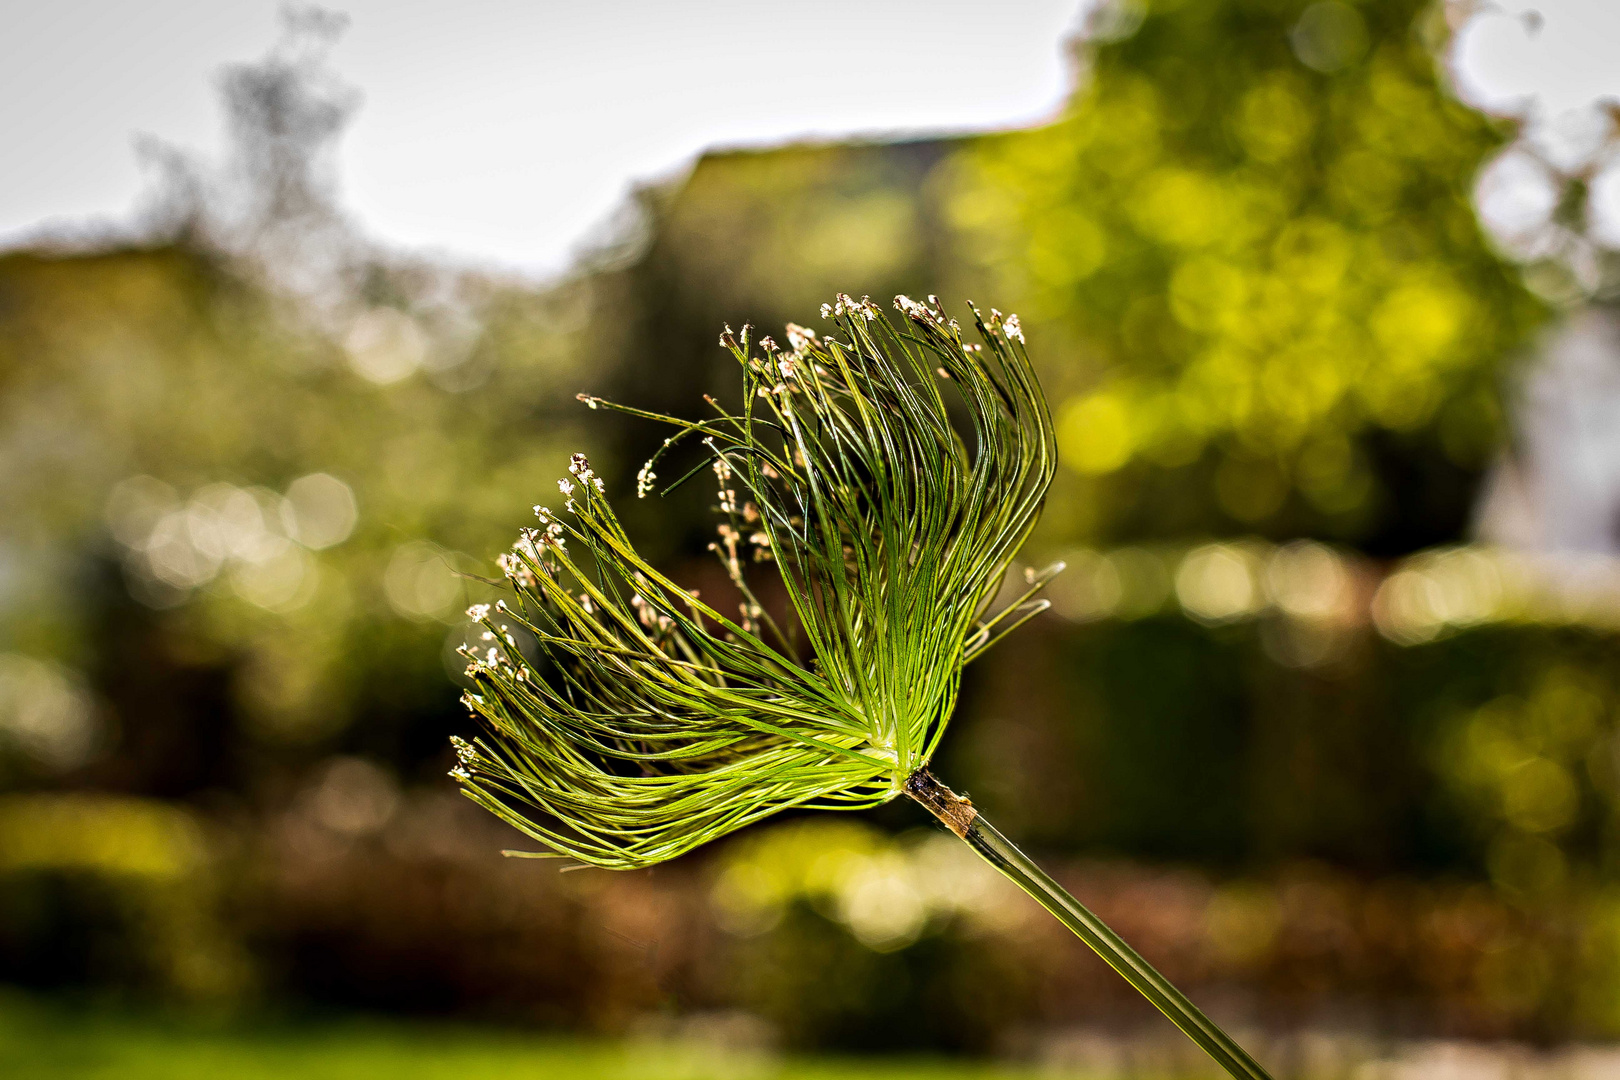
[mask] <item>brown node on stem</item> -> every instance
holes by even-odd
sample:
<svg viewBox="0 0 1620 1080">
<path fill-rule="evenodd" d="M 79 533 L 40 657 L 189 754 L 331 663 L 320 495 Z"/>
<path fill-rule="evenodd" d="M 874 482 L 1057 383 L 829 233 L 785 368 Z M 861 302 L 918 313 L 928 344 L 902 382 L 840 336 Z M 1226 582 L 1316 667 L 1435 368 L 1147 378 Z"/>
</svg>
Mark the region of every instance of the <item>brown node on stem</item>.
<svg viewBox="0 0 1620 1080">
<path fill-rule="evenodd" d="M 968 831 L 978 814 L 969 799 L 954 792 L 936 779 L 927 768 L 922 768 L 909 775 L 904 786 L 905 792 L 935 815 L 942 823 L 960 838 L 966 839 Z"/>
</svg>

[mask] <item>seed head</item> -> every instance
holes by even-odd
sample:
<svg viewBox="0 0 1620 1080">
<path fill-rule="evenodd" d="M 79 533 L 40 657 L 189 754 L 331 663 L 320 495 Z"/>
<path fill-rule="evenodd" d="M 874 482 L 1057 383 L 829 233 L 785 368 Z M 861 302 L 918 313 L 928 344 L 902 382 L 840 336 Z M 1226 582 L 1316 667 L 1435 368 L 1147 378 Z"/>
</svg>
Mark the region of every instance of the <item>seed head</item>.
<svg viewBox="0 0 1620 1080">
<path fill-rule="evenodd" d="M 968 342 L 937 302 L 895 298 L 909 331 L 898 332 L 871 301 L 841 294 L 822 311 L 838 328 L 826 338 L 789 323 L 789 352 L 753 353 L 748 328 L 720 336 L 737 361 L 743 382 L 740 408 L 700 422 L 654 415 L 677 429 L 637 476 L 637 495 L 649 493 L 662 455 L 699 447 L 719 483 L 721 516 L 713 550 L 742 600 L 712 607 L 643 560 L 627 537 L 582 454 L 568 468 L 585 495 L 568 500 L 577 555 L 562 547 L 563 526 L 543 513 L 503 563 L 512 603 L 496 605 L 544 656 L 533 663 L 502 625 L 504 651 L 466 652 L 474 690 L 463 699 L 487 729 L 476 745 L 458 744 L 458 778 L 469 796 L 531 836 L 550 854 L 615 869 L 654 864 L 787 807 L 856 808 L 886 802 L 932 757 L 955 703 L 962 666 L 1045 606 L 1035 595 L 1052 574 L 1037 574 L 1017 602 L 989 612 L 1011 560 L 1036 523 L 1056 462 L 1050 416 L 1014 317 L 972 318 L 983 346 Z M 763 604 L 748 572 L 778 578 L 785 605 Z M 586 404 L 650 416 L 586 395 Z"/>
</svg>

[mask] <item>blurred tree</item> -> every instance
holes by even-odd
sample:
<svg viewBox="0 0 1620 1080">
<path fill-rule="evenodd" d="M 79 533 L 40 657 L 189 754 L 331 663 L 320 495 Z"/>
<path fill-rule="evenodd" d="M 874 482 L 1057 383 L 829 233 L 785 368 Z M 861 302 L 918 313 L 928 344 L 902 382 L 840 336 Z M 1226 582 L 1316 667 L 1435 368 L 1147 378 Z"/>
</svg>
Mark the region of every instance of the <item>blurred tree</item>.
<svg viewBox="0 0 1620 1080">
<path fill-rule="evenodd" d="M 25 674 L 0 679 L 0 781 L 37 783 L 84 766 L 116 741 L 118 752 L 78 780 L 173 796 L 215 787 L 247 793 L 281 747 L 309 753 L 346 745 L 410 767 L 442 751 L 442 727 L 456 692 L 438 658 L 479 582 L 456 575 L 479 564 L 457 552 L 497 550 L 585 437 L 569 427 L 593 286 L 577 277 L 538 287 L 386 254 L 355 233 L 334 205 L 326 161 L 354 97 L 323 63 L 334 26 L 307 14 L 293 18 L 289 38 L 264 61 L 230 69 L 224 82 L 234 150 L 219 172 L 171 153 L 142 238 L 112 237 L 96 251 L 25 251 L 0 258 L 0 573 L 0 668 Z M 7 737 L 18 716 L 86 735 Z"/>
<path fill-rule="evenodd" d="M 1435 68 L 1446 30 L 1438 8 L 1415 0 L 1237 0 L 1212 4 L 1165 2 L 1114 6 L 1094 30 L 1101 39 L 1066 116 L 1047 128 L 981 139 L 953 162 L 951 207 L 961 258 L 979 258 L 986 292 L 1021 307 L 1060 397 L 1061 448 L 1073 474 L 1062 531 L 1099 538 L 1237 531 L 1328 535 L 1390 554 L 1457 537 L 1465 526 L 1478 473 L 1502 437 L 1497 373 L 1544 312 L 1484 242 L 1468 197 L 1474 172 L 1505 133 L 1449 96 Z"/>
<path fill-rule="evenodd" d="M 653 352 L 669 359 L 653 388 L 637 375 L 638 392 L 689 402 L 714 380 L 713 326 L 750 320 L 772 329 L 838 287 L 883 297 L 897 291 L 983 298 L 1023 313 L 1063 426 L 1061 449 L 1069 471 L 1048 513 L 1048 539 L 1106 541 L 1201 534 L 1318 535 L 1392 555 L 1462 536 L 1481 472 L 1503 439 L 1499 375 L 1547 311 L 1484 240 L 1469 197 L 1476 169 L 1511 132 L 1451 98 L 1436 65 L 1447 34 L 1440 10 L 1417 0 L 1229 0 L 1220 4 L 1103 5 L 1075 46 L 1082 83 L 1058 122 L 1002 135 L 892 144 L 813 146 L 707 155 L 682 183 L 644 192 L 646 251 L 622 272 L 631 319 L 611 327 L 622 372 L 642 371 L 633 357 Z"/>
</svg>

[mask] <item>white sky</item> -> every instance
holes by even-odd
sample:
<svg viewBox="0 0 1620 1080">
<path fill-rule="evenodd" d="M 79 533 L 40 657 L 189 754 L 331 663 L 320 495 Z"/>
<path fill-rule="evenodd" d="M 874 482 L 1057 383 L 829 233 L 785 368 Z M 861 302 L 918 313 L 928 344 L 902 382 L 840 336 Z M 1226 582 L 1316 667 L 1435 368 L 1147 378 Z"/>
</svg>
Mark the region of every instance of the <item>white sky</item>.
<svg viewBox="0 0 1620 1080">
<path fill-rule="evenodd" d="M 1061 41 L 1074 26 L 1081 0 L 618 0 L 440 0 L 329 0 L 353 19 L 331 63 L 366 99 L 339 149 L 343 203 L 371 235 L 389 243 L 446 252 L 460 259 L 541 273 L 559 269 L 587 231 L 607 217 L 633 181 L 669 174 L 707 146 L 774 143 L 793 137 L 972 129 L 1028 124 L 1054 113 L 1071 77 Z M 222 64 L 261 58 L 279 35 L 278 4 L 267 0 L 0 0 L 0 147 L 0 245 L 23 241 L 45 228 L 127 218 L 142 185 L 132 144 L 141 132 L 215 158 L 222 145 L 215 81 Z M 1471 100 L 1515 111 L 1529 98 L 1550 115 L 1620 91 L 1620 0 L 1544 0 L 1538 33 L 1510 14 L 1483 16 L 1466 30 L 1458 61 Z M 1511 14 L 1530 5 L 1512 0 L 1497 7 Z"/>
<path fill-rule="evenodd" d="M 1459 32 L 1455 50 L 1459 87 L 1465 99 L 1484 109 L 1514 115 L 1534 113 L 1545 119 L 1584 107 L 1601 98 L 1620 99 L 1620 3 L 1615 0 L 1493 0 Z"/>
<path fill-rule="evenodd" d="M 710 145 L 770 143 L 793 137 L 1017 125 L 1052 114 L 1070 79 L 1061 44 L 1078 12 L 1078 0 L 934 0 L 927 4 L 889 0 L 620 0 L 458 0 L 330 0 L 353 18 L 330 62 L 365 98 L 340 147 L 342 202 L 370 234 L 390 242 L 538 272 L 560 268 L 584 233 L 609 215 L 633 181 L 667 174 Z M 0 140 L 10 164 L 0 171 L 0 243 L 27 237 L 46 222 L 127 216 L 142 182 L 131 146 L 137 132 L 216 156 L 222 145 L 216 76 L 223 63 L 258 59 L 279 36 L 278 3 L 193 0 L 0 0 Z"/>
</svg>

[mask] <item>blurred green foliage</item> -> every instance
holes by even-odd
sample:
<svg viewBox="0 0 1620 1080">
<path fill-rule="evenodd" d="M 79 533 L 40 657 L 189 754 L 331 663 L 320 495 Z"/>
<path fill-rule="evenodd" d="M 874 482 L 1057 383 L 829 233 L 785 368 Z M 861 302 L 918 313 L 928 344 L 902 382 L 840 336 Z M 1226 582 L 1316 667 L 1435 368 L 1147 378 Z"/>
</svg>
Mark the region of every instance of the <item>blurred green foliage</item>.
<svg viewBox="0 0 1620 1080">
<path fill-rule="evenodd" d="M 1612 628 L 1485 618 L 1390 640 L 1366 621 L 1371 582 L 1344 573 L 1282 612 L 1242 570 L 1248 539 L 1203 555 L 1206 583 L 1160 551 L 1217 536 L 1323 537 L 1376 559 L 1462 539 L 1479 474 L 1504 441 L 1501 382 L 1545 312 L 1483 241 L 1466 196 L 1476 168 L 1506 134 L 1449 97 L 1435 69 L 1444 24 L 1427 3 L 1165 2 L 1115 5 L 1076 52 L 1081 83 L 1052 124 L 1008 134 L 713 153 L 680 180 L 638 191 L 617 235 L 564 279 L 540 285 L 405 259 L 341 234 L 309 264 L 284 265 L 210 227 L 205 207 L 144 241 L 0 256 L 0 787 L 30 793 L 0 804 L 0 969 L 11 982 L 122 987 L 183 1000 L 262 992 L 389 1009 L 475 1010 L 563 1027 L 619 1031 L 660 1010 L 748 1008 L 800 1045 L 924 1045 L 985 1049 L 1028 1013 L 1051 1026 L 1127 1017 L 1104 971 L 990 903 L 976 908 L 904 806 L 860 822 L 786 823 L 656 877 L 565 875 L 497 859 L 510 835 L 479 829 L 447 807 L 445 735 L 461 726 L 453 652 L 489 565 L 578 450 L 589 452 L 639 546 L 694 586 L 715 583 L 700 495 L 630 499 L 635 469 L 664 433 L 582 410 L 578 390 L 688 415 L 729 382 L 717 327 L 802 321 L 835 291 L 968 297 L 1020 313 L 1060 420 L 1064 472 L 1035 547 L 1094 545 L 1054 587 L 1068 606 L 974 668 L 941 768 L 1011 832 L 1057 857 L 1114 860 L 1070 871 L 1084 896 L 1174 977 L 1243 988 L 1280 1022 L 1366 1007 L 1392 1024 L 1495 1036 L 1620 1034 L 1620 703 Z M 0 1071 L 152 1074 L 522 1068 L 642 1075 L 604 1050 L 385 1047 L 349 1031 L 310 1051 L 297 1035 L 199 1037 L 89 1028 L 0 1009 Z M 15 1034 L 34 1025 L 62 1036 L 37 1053 Z"/>
<path fill-rule="evenodd" d="M 1438 88 L 1434 51 L 1445 31 L 1438 9 L 1412 0 L 1348 5 L 1236 0 L 1222 4 L 1154 3 L 1129 38 L 1097 50 L 1066 116 L 1048 127 L 982 139 L 952 164 L 949 207 L 957 256 L 983 265 L 986 293 L 1019 306 L 1050 364 L 1049 384 L 1060 399 L 1061 451 L 1078 478 L 1056 509 L 1069 530 L 1105 539 L 1232 530 L 1342 537 L 1382 551 L 1409 550 L 1453 535 L 1466 519 L 1473 474 L 1491 457 L 1503 434 L 1497 384 L 1504 364 L 1545 313 L 1486 245 L 1468 199 L 1473 173 L 1505 134 Z"/>
<path fill-rule="evenodd" d="M 820 815 L 749 835 L 728 847 L 713 893 L 720 925 L 739 939 L 733 964 L 738 1002 L 769 1021 L 794 1045 L 880 1050 L 921 1046 L 981 1052 L 993 1048 L 1000 1033 L 1033 1008 L 1035 975 L 1010 950 L 988 944 L 1024 899 L 948 834 L 922 829 L 894 838 L 863 822 Z"/>
<path fill-rule="evenodd" d="M 291 312 L 252 277 L 209 253 L 172 246 L 69 257 L 16 254 L 1 260 L 0 417 L 12 461 L 3 474 L 3 502 L 22 511 L 0 519 L 0 550 L 9 569 L 0 647 L 90 664 L 123 738 L 123 786 L 177 793 L 221 780 L 188 732 L 164 743 L 162 733 L 203 703 L 188 703 L 177 672 L 191 671 L 214 706 L 239 719 L 238 730 L 214 736 L 268 749 L 328 742 L 379 713 L 387 719 L 362 737 L 387 754 L 400 750 L 402 715 L 425 714 L 417 746 L 438 745 L 450 688 L 438 658 L 446 629 L 480 585 L 457 575 L 478 566 L 457 552 L 497 548 L 535 500 L 540 480 L 589 439 L 558 416 L 577 374 L 582 297 L 566 286 L 545 294 L 465 277 L 455 309 L 411 303 L 409 268 L 377 269 L 344 338 Z M 433 323 L 470 310 L 481 328 L 476 338 Z M 364 366 L 380 353 L 405 366 L 399 376 Z"/>
<path fill-rule="evenodd" d="M 13 796 L 0 797 L 0 949 L 7 979 L 46 988 L 97 985 L 135 995 L 203 1005 L 242 996 L 252 975 L 250 960 L 242 948 L 238 932 L 223 921 L 217 879 L 199 823 L 181 808 L 150 800 L 88 795 Z"/>
<path fill-rule="evenodd" d="M 1252 866 L 1315 858 L 1371 874 L 1457 874 L 1491 880 L 1519 898 L 1534 898 L 1536 886 L 1515 887 L 1512 866 L 1553 890 L 1575 878 L 1608 881 L 1620 864 L 1620 792 L 1615 763 L 1620 747 L 1620 682 L 1613 668 L 1613 632 L 1582 628 L 1486 626 L 1423 645 L 1398 646 L 1367 630 L 1355 631 L 1323 662 L 1301 664 L 1286 652 L 1288 635 L 1304 632 L 1278 613 L 1207 628 L 1179 616 L 1159 615 L 1033 634 L 1015 661 L 989 661 L 966 713 L 970 723 L 941 764 L 1022 834 L 1045 846 Z M 1532 842 L 1542 854 L 1522 865 L 1501 854 Z"/>
<path fill-rule="evenodd" d="M 801 315 L 832 289 L 985 297 L 1023 316 L 1061 423 L 1066 482 L 1049 504 L 1047 537 L 1103 542 L 1204 534 L 1318 535 L 1392 555 L 1457 538 L 1466 527 L 1478 477 L 1506 436 L 1500 397 L 1503 374 L 1548 312 L 1486 242 L 1468 199 L 1475 171 L 1510 133 L 1454 100 L 1441 86 L 1435 53 L 1447 33 L 1437 9 L 1413 0 L 1313 6 L 1297 0 L 1148 4 L 1133 33 L 1080 50 L 1081 87 L 1056 123 L 1002 135 L 884 145 L 838 145 L 710 155 L 679 188 L 644 196 L 651 240 L 644 258 L 625 273 L 641 320 L 621 340 L 624 373 L 647 351 L 679 360 L 658 379 L 677 402 L 713 385 L 712 325 L 750 320 L 769 328 Z M 1306 8 L 1334 10 L 1348 19 L 1301 22 Z"/>
<path fill-rule="evenodd" d="M 17 1080 L 48 1080 L 69 1075 L 84 1080 L 185 1080 L 226 1076 L 248 1080 L 268 1080 L 294 1075 L 311 1080 L 446 1080 L 471 1076 L 516 1076 L 541 1080 L 588 1077 L 598 1080 L 708 1080 L 715 1077 L 769 1076 L 776 1080 L 1031 1080 L 1051 1073 L 1037 1069 L 919 1057 L 867 1060 L 797 1057 L 784 1058 L 697 1040 L 669 1041 L 652 1039 L 624 1044 L 534 1037 L 505 1032 L 455 1027 L 355 1021 L 207 1028 L 159 1017 L 102 1012 L 76 1015 L 11 996 L 0 998 L 0 1070 Z"/>
</svg>

